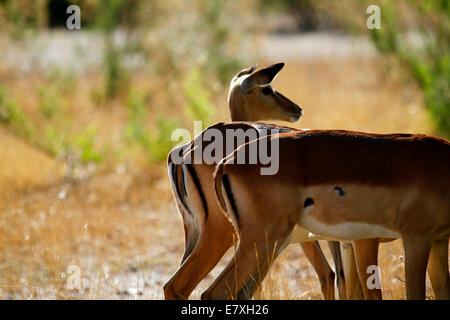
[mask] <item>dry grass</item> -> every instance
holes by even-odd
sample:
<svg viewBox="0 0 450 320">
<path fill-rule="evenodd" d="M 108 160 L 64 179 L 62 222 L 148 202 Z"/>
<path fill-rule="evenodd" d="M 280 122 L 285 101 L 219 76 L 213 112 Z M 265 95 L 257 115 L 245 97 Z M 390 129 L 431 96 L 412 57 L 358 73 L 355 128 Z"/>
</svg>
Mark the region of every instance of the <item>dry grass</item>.
<svg viewBox="0 0 450 320">
<path fill-rule="evenodd" d="M 183 252 L 183 234 L 181 221 L 173 203 L 164 164 L 145 168 L 132 166 L 126 171 L 123 167 L 73 183 L 64 181 L 54 160 L 30 147 L 2 130 L 0 134 L 2 145 L 0 152 L 0 288 L 0 298 L 60 299 L 132 298 L 163 299 L 162 286 L 177 268 Z M 432 132 L 424 109 L 420 92 L 414 84 L 407 81 L 398 68 L 386 69 L 380 61 L 350 60 L 296 63 L 290 61 L 274 83 L 274 87 L 303 107 L 304 116 L 297 126 L 304 128 L 334 128 L 382 132 Z M 263 283 L 262 299 L 322 299 L 318 280 L 298 245 L 292 245 L 285 250 L 275 262 L 271 272 Z M 380 261 L 384 297 L 388 299 L 403 299 L 405 295 L 401 242 L 381 244 Z M 124 114 L 118 108 L 94 110 L 85 98 L 72 103 L 76 106 L 85 105 L 78 111 L 86 119 L 94 119 L 101 135 L 110 135 L 123 128 Z M 71 265 L 79 265 L 84 282 L 81 291 L 71 291 L 66 289 L 67 269 Z M 229 251 L 226 257 L 198 287 L 192 297 L 197 298 L 217 274 L 231 256 Z M 77 86 L 77 97 L 89 96 L 89 85 Z M 228 110 L 224 108 L 216 112 L 217 120 L 228 119 Z M 330 257 L 327 246 L 323 244 L 328 258 Z M 22 79 L 21 85 L 26 86 L 27 79 Z"/>
<path fill-rule="evenodd" d="M 173 208 L 163 168 L 156 167 L 151 170 L 144 169 L 123 173 L 112 173 L 87 179 L 81 183 L 60 182 L 49 187 L 30 191 L 26 194 L 12 194 L 3 201 L 0 237 L 2 262 L 1 267 L 2 298 L 65 298 L 73 296 L 79 298 L 113 298 L 117 293 L 125 290 L 104 274 L 118 274 L 143 268 L 151 270 L 167 267 L 177 258 L 174 247 L 179 251 L 183 241 L 176 235 L 182 232 Z M 90 282 L 81 292 L 75 293 L 66 290 L 66 279 L 63 274 L 70 264 L 80 266 L 82 278 Z M 167 228 L 171 229 L 172 233 L 167 233 Z"/>
<path fill-rule="evenodd" d="M 263 283 L 262 299 L 304 299 L 308 300 L 323 299 L 315 273 L 311 266 L 303 254 L 299 245 L 291 245 L 281 254 L 275 262 L 271 271 Z M 380 275 L 383 294 L 383 299 L 405 299 L 404 270 L 403 258 L 404 254 L 401 240 L 397 240 L 393 242 L 380 244 L 379 259 Z M 321 247 L 324 251 L 328 261 L 332 262 L 328 247 L 325 241 L 320 241 Z M 427 298 L 433 299 L 434 295 L 431 289 L 431 285 L 427 277 Z"/>
</svg>

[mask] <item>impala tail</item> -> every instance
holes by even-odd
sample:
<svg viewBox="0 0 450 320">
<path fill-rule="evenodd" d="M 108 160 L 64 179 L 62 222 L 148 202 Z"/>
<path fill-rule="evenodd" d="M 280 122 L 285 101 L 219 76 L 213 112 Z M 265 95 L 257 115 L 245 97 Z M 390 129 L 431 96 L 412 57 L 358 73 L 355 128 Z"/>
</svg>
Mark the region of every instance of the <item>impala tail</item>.
<svg viewBox="0 0 450 320">
<path fill-rule="evenodd" d="M 184 172 L 182 164 L 175 164 L 172 160 L 171 154 L 175 152 L 179 152 L 179 149 L 175 149 L 169 154 L 168 161 L 168 167 L 170 184 L 174 194 L 175 199 L 178 205 L 182 207 L 183 210 L 189 212 L 185 200 L 187 193 L 186 189 L 185 182 Z"/>
<path fill-rule="evenodd" d="M 172 161 L 172 153 L 181 151 L 178 148 L 171 151 L 168 158 L 168 164 L 169 178 L 174 197 L 177 204 L 179 210 L 183 217 L 183 219 L 186 223 L 183 224 L 185 232 L 185 252 L 181 261 L 181 265 L 191 253 L 195 247 L 199 236 L 199 233 L 196 227 L 187 221 L 192 220 L 187 218 L 188 215 L 193 216 L 193 214 L 188 207 L 186 202 L 187 192 L 185 170 L 183 164 L 177 164 Z"/>
<path fill-rule="evenodd" d="M 218 202 L 224 213 L 232 224 L 237 232 L 240 226 L 238 214 L 237 207 L 231 186 L 230 182 L 229 177 L 224 170 L 225 163 L 228 157 L 223 159 L 217 166 L 214 175 L 214 187 L 216 195 Z"/>
<path fill-rule="evenodd" d="M 227 212 L 227 208 L 223 195 L 222 190 L 222 186 L 223 166 L 224 165 L 223 160 L 217 165 L 214 175 L 214 187 L 216 195 L 216 196 L 221 207 L 224 212 Z"/>
</svg>

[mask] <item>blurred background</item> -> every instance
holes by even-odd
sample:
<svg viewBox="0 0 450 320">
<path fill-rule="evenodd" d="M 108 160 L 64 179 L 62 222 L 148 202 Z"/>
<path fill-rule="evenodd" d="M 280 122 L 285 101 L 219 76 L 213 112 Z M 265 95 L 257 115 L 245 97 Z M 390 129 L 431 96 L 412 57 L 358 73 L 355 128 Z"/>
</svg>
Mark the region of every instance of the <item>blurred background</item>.
<svg viewBox="0 0 450 320">
<path fill-rule="evenodd" d="M 204 127 L 217 121 L 230 121 L 226 98 L 230 79 L 240 70 L 258 63 L 260 67 L 282 61 L 287 64 L 273 83 L 273 87 L 301 106 L 305 114 L 294 127 L 317 129 L 343 129 L 382 133 L 402 132 L 434 134 L 445 138 L 450 136 L 450 6 L 447 0 L 425 1 L 403 0 L 398 1 L 260 0 L 225 1 L 213 0 L 78 0 L 0 0 L 0 299 L 163 299 L 162 287 L 179 265 L 184 247 L 182 223 L 172 199 L 165 162 L 169 151 L 176 142 L 170 140 L 173 129 L 182 127 L 193 131 L 193 120 L 202 120 Z M 261 299 L 322 299 L 318 280 L 298 245 L 292 245 L 282 253 L 264 283 Z M 399 241 L 381 245 L 380 262 L 383 293 L 385 299 L 404 299 L 403 249 Z M 66 11 L 72 3 L 80 8 L 81 30 L 68 30 L 66 23 L 71 14 Z M 366 23 L 371 14 L 365 11 L 372 4 L 380 6 L 381 29 L 369 30 Z M 66 283 L 72 271 L 71 266 L 79 267 L 81 283 L 80 289 L 69 290 Z M 225 259 L 200 285 L 192 297 L 197 298 L 224 266 Z M 434 298 L 428 282 L 427 296 Z"/>
</svg>

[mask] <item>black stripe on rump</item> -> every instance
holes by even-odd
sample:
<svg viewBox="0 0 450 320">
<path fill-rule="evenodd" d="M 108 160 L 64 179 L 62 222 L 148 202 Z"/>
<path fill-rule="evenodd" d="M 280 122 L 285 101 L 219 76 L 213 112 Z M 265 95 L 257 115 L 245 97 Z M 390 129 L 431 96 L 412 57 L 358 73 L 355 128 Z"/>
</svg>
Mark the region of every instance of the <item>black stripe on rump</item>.
<svg viewBox="0 0 450 320">
<path fill-rule="evenodd" d="M 236 204 L 233 193 L 232 192 L 228 176 L 226 174 L 222 176 L 222 182 L 224 186 L 226 193 L 232 207 L 232 209 L 234 212 L 238 225 L 239 227 L 240 225 L 239 216 Z"/>
<path fill-rule="evenodd" d="M 192 164 L 186 164 L 186 166 L 193 180 L 196 187 L 199 192 L 200 197 L 202 202 L 205 213 L 205 220 L 207 219 L 208 213 L 208 209 L 205 195 L 202 189 L 201 184 L 199 180 L 195 170 Z"/>
<path fill-rule="evenodd" d="M 181 171 L 180 165 L 178 165 L 171 163 L 171 174 L 173 181 L 174 186 L 175 184 L 175 192 L 176 190 L 177 197 L 186 211 L 192 216 L 193 216 L 192 211 L 191 213 L 185 201 L 185 197 L 187 194 L 186 187 L 184 184 L 184 180 L 183 178 L 179 179 L 178 172 L 179 169 Z M 183 174 L 183 172 L 180 173 Z M 179 185 L 182 184 L 182 186 Z"/>
</svg>

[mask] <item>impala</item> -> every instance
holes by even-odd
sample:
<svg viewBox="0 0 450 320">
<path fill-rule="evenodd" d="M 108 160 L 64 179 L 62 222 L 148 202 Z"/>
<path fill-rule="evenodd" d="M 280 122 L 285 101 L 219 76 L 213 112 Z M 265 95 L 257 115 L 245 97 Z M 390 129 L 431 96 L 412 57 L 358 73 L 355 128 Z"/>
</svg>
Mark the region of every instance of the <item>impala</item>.
<svg viewBox="0 0 450 320">
<path fill-rule="evenodd" d="M 224 213 L 231 221 L 239 239 L 236 253 L 226 268 L 204 294 L 203 298 L 227 298 L 258 283 L 259 277 L 265 275 L 270 264 L 269 257 L 259 253 L 259 262 L 254 258 L 255 250 L 260 253 L 273 251 L 275 257 L 283 249 L 297 224 L 315 234 L 342 240 L 352 240 L 376 249 L 378 238 L 402 238 L 405 254 L 406 299 L 424 299 L 427 262 L 431 282 L 437 297 L 449 298 L 450 282 L 448 266 L 448 241 L 450 233 L 450 143 L 444 139 L 423 135 L 397 134 L 375 134 L 338 130 L 312 130 L 302 132 L 282 133 L 270 138 L 279 144 L 279 171 L 274 175 L 259 175 L 261 164 L 233 164 L 234 160 L 241 152 L 247 156 L 256 140 L 243 145 L 221 161 L 216 169 L 214 183 L 217 197 Z"/>
<path fill-rule="evenodd" d="M 185 251 L 180 267 L 164 287 L 165 299 L 187 299 L 197 285 L 219 261 L 225 253 L 233 244 L 234 230 L 227 218 L 222 214 L 213 189 L 213 175 L 215 166 L 222 158 L 218 159 L 215 164 L 197 163 L 191 159 L 195 149 L 208 147 L 208 141 L 199 144 L 212 129 L 224 132 L 229 129 L 255 130 L 259 136 L 263 136 L 263 130 L 276 130 L 284 132 L 291 131 L 300 131 L 295 129 L 257 123 L 235 123 L 227 124 L 219 123 L 208 128 L 188 144 L 174 148 L 169 155 L 168 164 L 169 176 L 174 197 L 183 221 L 185 236 Z M 284 120 L 292 122 L 298 120 L 301 115 L 301 109 L 294 103 L 273 89 L 270 83 L 285 64 L 280 63 L 255 72 L 255 67 L 243 70 L 236 75 L 231 82 L 228 103 L 233 121 L 254 121 L 262 119 L 271 119 Z M 317 241 L 306 239 L 306 243 L 301 244 L 304 252 L 318 274 L 323 294 L 326 299 L 334 299 L 334 274 L 323 254 Z M 335 264 L 338 282 L 339 292 L 345 291 L 342 277 L 339 246 L 337 242 L 329 243 Z M 183 164 L 175 164 L 173 159 L 177 157 L 183 159 Z M 224 156 L 233 151 L 223 149 Z"/>
</svg>

